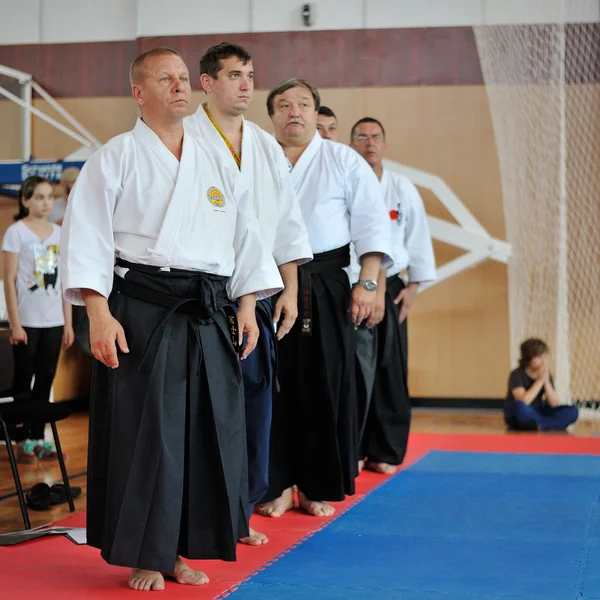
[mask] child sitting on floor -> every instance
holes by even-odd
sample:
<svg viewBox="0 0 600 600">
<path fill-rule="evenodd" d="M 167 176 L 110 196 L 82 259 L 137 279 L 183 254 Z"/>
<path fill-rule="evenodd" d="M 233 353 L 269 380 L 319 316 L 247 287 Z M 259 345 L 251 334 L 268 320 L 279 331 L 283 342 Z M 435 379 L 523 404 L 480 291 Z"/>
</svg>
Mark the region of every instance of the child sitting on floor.
<svg viewBox="0 0 600 600">
<path fill-rule="evenodd" d="M 512 430 L 522 430 L 529 431 L 538 429 L 542 431 L 563 430 L 578 419 L 578 409 L 574 406 L 560 404 L 548 366 L 548 353 L 549 349 L 546 343 L 539 339 L 529 339 L 520 344 L 521 357 L 519 361 L 519 367 L 511 372 L 509 379 L 508 392 L 505 404 L 505 421 L 508 428 Z"/>
</svg>

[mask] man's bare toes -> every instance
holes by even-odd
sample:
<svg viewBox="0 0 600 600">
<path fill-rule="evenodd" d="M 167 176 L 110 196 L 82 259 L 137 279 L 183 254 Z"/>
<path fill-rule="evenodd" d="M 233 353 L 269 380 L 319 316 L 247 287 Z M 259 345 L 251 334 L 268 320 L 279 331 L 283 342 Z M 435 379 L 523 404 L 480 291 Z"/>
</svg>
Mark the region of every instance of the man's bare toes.
<svg viewBox="0 0 600 600">
<path fill-rule="evenodd" d="M 277 518 L 282 516 L 288 510 L 294 507 L 293 493 L 292 488 L 289 488 L 284 491 L 280 497 L 256 507 L 256 512 L 263 516 Z"/>
<path fill-rule="evenodd" d="M 314 501 L 307 498 L 305 494 L 299 491 L 299 498 L 300 506 L 304 511 L 313 516 L 320 517 L 327 517 L 332 516 L 335 512 L 335 508 L 326 502 L 322 501 Z"/>
<path fill-rule="evenodd" d="M 387 475 L 391 475 L 396 472 L 398 467 L 396 465 L 392 465 L 387 463 L 367 462 L 365 466 L 369 470 L 382 474 Z"/>
<path fill-rule="evenodd" d="M 177 558 L 174 570 L 171 576 L 180 584 L 197 586 L 206 584 L 210 581 L 204 572 L 194 570 L 182 561 L 181 558 Z"/>
<path fill-rule="evenodd" d="M 165 588 L 163 576 L 158 572 L 140 569 L 132 569 L 129 580 L 129 587 L 134 590 L 139 591 L 161 591 Z"/>
<path fill-rule="evenodd" d="M 239 541 L 244 544 L 252 546 L 257 546 L 265 544 L 269 541 L 266 535 L 262 533 L 256 531 L 249 527 L 249 536 L 240 539 Z"/>
</svg>

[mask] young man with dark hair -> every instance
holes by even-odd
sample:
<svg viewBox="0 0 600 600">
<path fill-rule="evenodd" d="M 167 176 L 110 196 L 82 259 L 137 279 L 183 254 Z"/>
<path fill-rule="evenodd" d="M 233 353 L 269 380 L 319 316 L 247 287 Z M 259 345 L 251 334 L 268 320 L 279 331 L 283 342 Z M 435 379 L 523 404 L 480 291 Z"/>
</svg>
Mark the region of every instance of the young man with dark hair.
<svg viewBox="0 0 600 600">
<path fill-rule="evenodd" d="M 256 300 L 281 290 L 281 279 L 270 254 L 266 251 L 247 194 L 234 169 L 183 132 L 191 92 L 188 69 L 178 53 L 168 49 L 156 49 L 137 57 L 131 68 L 132 94 L 142 113 L 133 130 L 110 140 L 87 161 L 70 196 L 60 243 L 64 296 L 72 303 L 86 306 L 89 317 L 91 348 L 96 359 L 91 394 L 88 472 L 87 540 L 109 564 L 131 567 L 129 587 L 145 591 L 165 589 L 164 573 L 184 584 L 201 585 L 209 581 L 204 573 L 193 571 L 179 558 L 235 560 L 237 539 L 248 534 L 247 497 L 247 468 L 242 379 L 238 358 L 246 359 L 257 344 Z M 231 300 L 239 300 L 237 323 Z M 247 335 L 247 345 L 241 349 L 241 334 Z"/>
<path fill-rule="evenodd" d="M 274 305 L 269 298 L 258 302 L 256 316 L 261 332 L 257 349 L 242 365 L 245 394 L 249 479 L 249 515 L 268 489 L 270 428 L 271 422 L 273 386 L 275 379 L 276 342 L 290 331 L 297 317 L 298 265 L 308 262 L 312 257 L 309 240 L 292 184 L 287 162 L 280 146 L 274 138 L 252 122 L 245 120 L 243 116 L 252 98 L 254 87 L 254 67 L 249 53 L 238 45 L 222 43 L 209 49 L 200 61 L 201 84 L 208 97 L 193 116 L 186 119 L 186 130 L 213 151 L 223 154 L 223 160 L 237 170 L 250 192 L 251 200 L 267 250 L 272 254 L 284 282 L 284 290 Z M 261 545 L 268 541 L 265 535 L 250 528 L 250 535 L 242 538 L 242 542 L 251 545 Z M 273 326 L 277 325 L 277 339 Z"/>
<path fill-rule="evenodd" d="M 554 382 L 549 370 L 548 359 L 549 348 L 544 341 L 536 338 L 524 340 L 520 347 L 521 355 L 518 368 L 512 371 L 509 378 L 508 390 L 505 405 L 505 421 L 508 429 L 529 431 L 538 429 L 542 431 L 563 430 L 576 421 L 578 417 L 578 407 L 567 405 L 560 405 L 559 399 L 554 387 Z"/>
<path fill-rule="evenodd" d="M 417 189 L 406 177 L 383 168 L 383 160 L 387 147 L 383 125 L 376 119 L 367 116 L 356 123 L 351 130 L 351 145 L 368 163 L 379 180 L 388 211 L 394 265 L 389 269 L 381 269 L 379 276 L 376 308 L 369 324 L 372 328 L 358 328 L 357 333 L 357 387 L 359 392 L 358 405 L 361 416 L 360 427 L 360 458 L 368 457 L 367 468 L 382 473 L 393 473 L 404 458 L 407 446 L 411 415 L 407 378 L 407 361 L 408 345 L 406 317 L 414 302 L 420 284 L 436 278 L 435 260 L 424 206 Z M 358 263 L 353 260 L 350 272 L 351 281 L 355 284 L 359 275 Z M 407 270 L 407 284 L 401 276 Z"/>
<path fill-rule="evenodd" d="M 317 119 L 317 129 L 322 138 L 337 142 L 339 138 L 339 133 L 337 119 L 335 113 L 328 107 L 322 105 L 319 109 Z"/>
<path fill-rule="evenodd" d="M 277 138 L 291 166 L 291 175 L 306 225 L 315 261 L 300 267 L 300 318 L 289 335 L 279 342 L 280 376 L 281 392 L 276 398 L 273 417 L 270 489 L 260 510 L 261 514 L 279 517 L 294 504 L 293 486 L 297 484 L 300 507 L 313 516 L 331 516 L 335 510 L 327 501 L 342 501 L 347 494 L 354 494 L 354 480 L 357 474 L 356 439 L 357 434 L 352 327 L 368 319 L 375 302 L 376 279 L 381 266 L 390 266 L 390 227 L 377 179 L 362 158 L 347 146 L 322 139 L 316 128 L 320 97 L 317 89 L 305 80 L 290 78 L 269 92 L 267 106 Z M 344 269 L 350 262 L 350 243 L 354 244 L 361 266 L 359 285 L 352 291 Z"/>
</svg>

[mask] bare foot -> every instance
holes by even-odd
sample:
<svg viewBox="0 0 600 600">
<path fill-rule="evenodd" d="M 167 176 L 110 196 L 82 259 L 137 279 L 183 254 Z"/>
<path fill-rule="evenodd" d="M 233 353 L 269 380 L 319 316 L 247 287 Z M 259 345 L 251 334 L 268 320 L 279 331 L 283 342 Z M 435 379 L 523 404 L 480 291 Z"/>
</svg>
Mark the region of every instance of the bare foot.
<svg viewBox="0 0 600 600">
<path fill-rule="evenodd" d="M 178 583 L 196 586 L 207 584 L 210 581 L 206 574 L 200 571 L 195 571 L 182 561 L 182 559 L 178 557 L 176 560 L 173 572 L 170 576 L 174 578 Z"/>
<path fill-rule="evenodd" d="M 250 527 L 249 530 L 249 536 L 244 538 L 240 538 L 239 542 L 252 546 L 257 546 L 267 544 L 269 540 L 265 534 L 256 531 Z"/>
<path fill-rule="evenodd" d="M 260 505 L 256 507 L 256 512 L 263 516 L 276 518 L 281 516 L 288 510 L 294 507 L 293 489 L 290 487 L 283 491 L 280 497 L 272 501 Z"/>
<path fill-rule="evenodd" d="M 132 569 L 131 572 L 128 584 L 131 589 L 139 591 L 161 591 L 165 589 L 164 579 L 161 573 L 153 571 L 140 569 Z"/>
<path fill-rule="evenodd" d="M 307 498 L 305 494 L 299 491 L 299 503 L 301 508 L 306 512 L 311 515 L 319 517 L 327 517 L 332 516 L 335 512 L 335 508 L 329 504 L 323 501 L 314 501 Z"/>
<path fill-rule="evenodd" d="M 367 462 L 365 466 L 367 469 L 381 474 L 390 475 L 394 474 L 397 470 L 397 466 L 386 463 Z"/>
<path fill-rule="evenodd" d="M 365 464 L 365 461 L 363 460 L 359 460 L 358 463 L 358 473 L 360 474 L 364 468 Z"/>
</svg>

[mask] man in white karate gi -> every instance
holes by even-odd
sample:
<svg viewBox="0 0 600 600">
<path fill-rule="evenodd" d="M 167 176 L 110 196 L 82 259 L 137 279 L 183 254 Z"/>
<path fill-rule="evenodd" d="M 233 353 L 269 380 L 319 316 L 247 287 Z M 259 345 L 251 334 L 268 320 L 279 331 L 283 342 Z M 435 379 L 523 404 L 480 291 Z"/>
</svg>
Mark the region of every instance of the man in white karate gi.
<svg viewBox="0 0 600 600">
<path fill-rule="evenodd" d="M 354 494 L 354 480 L 357 474 L 357 420 L 355 394 L 353 337 L 352 329 L 368 319 L 375 303 L 378 272 L 381 266 L 389 266 L 391 249 L 389 223 L 379 184 L 371 169 L 359 155 L 347 146 L 322 139 L 316 128 L 320 97 L 317 89 L 305 80 L 291 78 L 270 91 L 266 104 L 276 135 L 291 166 L 291 176 L 310 239 L 314 260 L 299 268 L 299 318 L 289 334 L 279 342 L 279 370 L 281 390 L 274 402 L 271 454 L 270 488 L 258 511 L 267 516 L 278 517 L 294 505 L 293 485 L 297 485 L 299 506 L 313 516 L 331 516 L 335 509 L 327 501 L 342 501 L 347 494 Z M 345 268 L 350 262 L 350 243 L 354 243 L 361 265 L 359 284 L 351 291 Z"/>
<path fill-rule="evenodd" d="M 357 378 L 360 441 L 359 459 L 367 458 L 366 468 L 385 474 L 393 474 L 404 459 L 407 447 L 411 415 L 407 378 L 408 343 L 406 318 L 414 303 L 420 284 L 436 279 L 436 268 L 432 242 L 424 206 L 417 189 L 407 177 L 383 168 L 382 162 L 387 148 L 384 127 L 378 120 L 366 116 L 355 124 L 351 132 L 351 147 L 364 157 L 379 180 L 388 211 L 392 239 L 393 267 L 380 270 L 376 306 L 372 320 L 373 328 L 360 328 L 357 332 Z M 354 285 L 360 276 L 358 262 L 353 260 L 349 275 Z M 407 271 L 407 284 L 402 278 Z"/>
<path fill-rule="evenodd" d="M 197 137 L 201 144 L 224 154 L 224 161 L 239 171 L 250 192 L 253 208 L 258 219 L 264 243 L 277 264 L 284 283 L 284 290 L 274 305 L 269 297 L 258 302 L 256 316 L 260 331 L 258 346 L 249 358 L 242 363 L 245 393 L 248 454 L 249 497 L 248 514 L 252 514 L 255 505 L 268 490 L 269 450 L 273 386 L 276 375 L 276 339 L 281 340 L 292 328 L 298 313 L 298 266 L 313 258 L 307 232 L 293 188 L 285 155 L 274 137 L 243 117 L 254 92 L 254 68 L 250 54 L 242 47 L 229 43 L 222 43 L 208 49 L 200 61 L 201 85 L 207 96 L 194 115 L 185 120 L 186 131 Z M 265 535 L 250 528 L 250 535 L 239 540 L 250 545 L 259 545 L 269 542 Z M 277 339 L 273 324 L 277 324 Z"/>
<path fill-rule="evenodd" d="M 322 138 L 330 140 L 335 142 L 339 141 L 339 129 L 336 115 L 332 110 L 332 109 L 326 106 L 321 106 L 318 111 L 317 124 L 317 129 Z"/>
<path fill-rule="evenodd" d="M 238 356 L 245 360 L 256 344 L 258 332 L 255 316 L 256 299 L 278 292 L 283 286 L 272 257 L 265 249 L 248 196 L 236 172 L 184 132 L 183 119 L 187 112 L 191 93 L 188 70 L 178 53 L 161 47 L 138 56 L 131 68 L 132 94 L 142 113 L 133 131 L 113 138 L 87 161 L 71 194 L 62 234 L 61 257 L 65 297 L 75 304 L 85 303 L 89 316 L 91 348 L 96 359 L 91 399 L 88 474 L 87 540 L 111 564 L 132 568 L 128 585 L 135 590 L 163 590 L 166 574 L 182 584 L 201 585 L 209 581 L 205 574 L 188 567 L 180 558 L 235 560 L 237 538 L 248 535 L 246 450 L 242 379 Z M 240 300 L 237 321 L 230 298 Z M 240 347 L 242 333 L 249 339 L 243 351 Z"/>
</svg>

